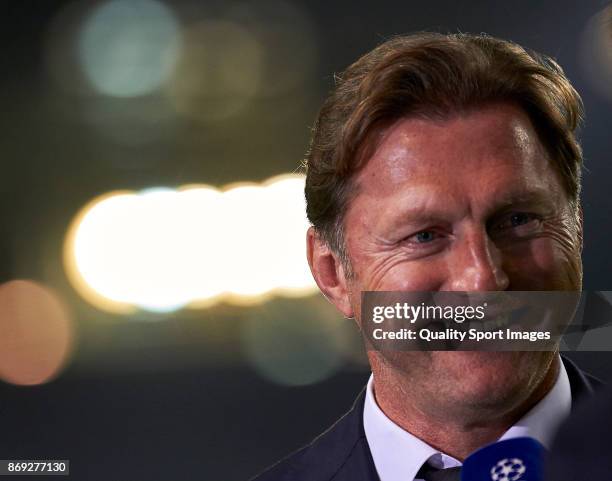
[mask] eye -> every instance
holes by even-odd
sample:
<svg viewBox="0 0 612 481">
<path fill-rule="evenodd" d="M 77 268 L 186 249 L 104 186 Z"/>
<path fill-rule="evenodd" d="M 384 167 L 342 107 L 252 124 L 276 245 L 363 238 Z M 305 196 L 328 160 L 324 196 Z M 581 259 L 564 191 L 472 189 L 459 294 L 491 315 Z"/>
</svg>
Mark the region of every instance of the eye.
<svg viewBox="0 0 612 481">
<path fill-rule="evenodd" d="M 512 227 L 516 227 L 522 225 L 524 225 L 533 220 L 533 216 L 529 214 L 525 213 L 515 213 L 510 216 L 509 222 Z"/>
<path fill-rule="evenodd" d="M 534 214 L 525 212 L 513 212 L 505 217 L 502 221 L 495 226 L 495 231 L 501 232 L 513 230 L 517 233 L 529 233 L 539 226 L 540 217 Z"/>
<path fill-rule="evenodd" d="M 417 243 L 422 244 L 431 242 L 437 238 L 435 232 L 430 230 L 424 230 L 412 235 L 412 236 L 408 237 L 408 240 L 411 240 Z"/>
</svg>

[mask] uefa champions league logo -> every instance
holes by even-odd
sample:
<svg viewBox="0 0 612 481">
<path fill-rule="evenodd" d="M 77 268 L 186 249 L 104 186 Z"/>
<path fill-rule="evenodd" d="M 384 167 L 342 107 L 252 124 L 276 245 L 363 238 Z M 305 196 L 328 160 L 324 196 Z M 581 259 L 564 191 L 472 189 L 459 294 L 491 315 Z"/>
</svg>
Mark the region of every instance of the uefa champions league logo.
<svg viewBox="0 0 612 481">
<path fill-rule="evenodd" d="M 517 481 L 521 480 L 523 475 L 526 471 L 526 468 L 522 460 L 517 458 L 506 458 L 499 461 L 490 471 L 492 481 Z"/>
</svg>

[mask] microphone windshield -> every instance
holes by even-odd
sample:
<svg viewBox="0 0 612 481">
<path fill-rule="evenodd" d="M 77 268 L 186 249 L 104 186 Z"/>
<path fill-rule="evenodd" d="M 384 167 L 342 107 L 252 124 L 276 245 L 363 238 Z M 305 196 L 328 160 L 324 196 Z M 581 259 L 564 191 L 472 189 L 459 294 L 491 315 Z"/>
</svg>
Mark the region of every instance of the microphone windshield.
<svg viewBox="0 0 612 481">
<path fill-rule="evenodd" d="M 543 469 L 543 463 L 545 455 L 545 449 L 537 440 L 527 437 L 519 437 L 496 442 L 483 447 L 473 453 L 464 461 L 461 476 L 461 481 L 540 481 L 544 480 Z"/>
</svg>

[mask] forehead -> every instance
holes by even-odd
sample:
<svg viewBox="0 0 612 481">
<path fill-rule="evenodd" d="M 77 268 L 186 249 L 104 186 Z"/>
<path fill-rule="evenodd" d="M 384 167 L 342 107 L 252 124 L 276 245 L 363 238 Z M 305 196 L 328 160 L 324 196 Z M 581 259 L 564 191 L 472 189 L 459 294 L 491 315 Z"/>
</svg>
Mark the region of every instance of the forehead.
<svg viewBox="0 0 612 481">
<path fill-rule="evenodd" d="M 373 155 L 355 178 L 360 192 L 365 194 L 390 195 L 397 191 L 426 184 L 441 190 L 472 189 L 478 187 L 470 181 L 488 182 L 503 181 L 510 185 L 513 181 L 525 184 L 549 183 L 558 184 L 556 174 L 528 116 L 520 108 L 510 104 L 495 104 L 479 109 L 457 114 L 445 119 L 437 120 L 418 118 L 406 118 L 398 121 L 383 132 Z"/>
</svg>

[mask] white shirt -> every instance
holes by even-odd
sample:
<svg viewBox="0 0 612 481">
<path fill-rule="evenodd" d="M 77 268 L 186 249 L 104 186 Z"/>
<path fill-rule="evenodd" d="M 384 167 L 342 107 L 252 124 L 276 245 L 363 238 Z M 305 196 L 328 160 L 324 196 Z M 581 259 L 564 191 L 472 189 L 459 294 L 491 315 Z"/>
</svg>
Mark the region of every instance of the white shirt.
<svg viewBox="0 0 612 481">
<path fill-rule="evenodd" d="M 371 451 L 375 466 L 381 481 L 414 481 L 417 473 L 426 461 L 436 468 L 447 468 L 462 465 L 460 461 L 437 450 L 397 425 L 386 416 L 376 403 L 373 390 L 373 375 L 371 375 L 367 387 L 363 418 L 366 437 Z M 571 412 L 571 390 L 568 376 L 561 360 L 557 379 L 553 387 L 545 397 L 499 438 L 501 440 L 525 436 L 534 438 L 546 447 L 549 447 L 551 439 L 562 420 Z"/>
</svg>

